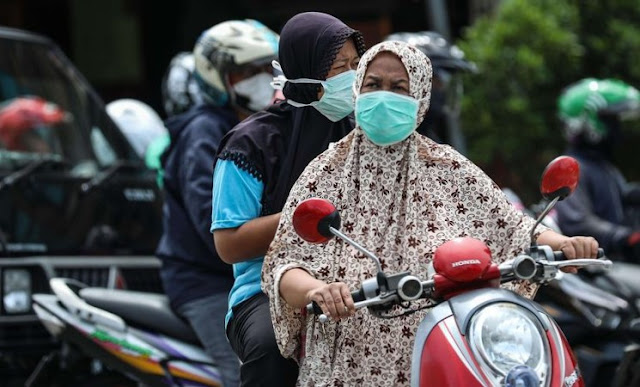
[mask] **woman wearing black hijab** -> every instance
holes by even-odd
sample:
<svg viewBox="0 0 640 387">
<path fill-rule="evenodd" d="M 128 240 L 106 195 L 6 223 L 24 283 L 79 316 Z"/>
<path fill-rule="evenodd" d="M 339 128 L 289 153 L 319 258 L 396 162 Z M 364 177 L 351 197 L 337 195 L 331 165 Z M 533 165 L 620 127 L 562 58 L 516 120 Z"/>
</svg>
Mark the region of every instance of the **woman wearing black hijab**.
<svg viewBox="0 0 640 387">
<path fill-rule="evenodd" d="M 241 376 L 242 386 L 257 386 L 294 385 L 297 377 L 297 364 L 281 356 L 276 343 L 270 318 L 268 299 L 261 291 L 260 280 L 263 258 L 275 233 L 283 206 L 293 185 L 308 163 L 333 143 L 345 136 L 354 126 L 350 117 L 353 110 L 352 86 L 358 61 L 365 49 L 361 34 L 334 17 L 323 13 L 310 12 L 296 15 L 287 22 L 281 32 L 279 46 L 280 65 L 286 79 L 282 87 L 286 100 L 248 118 L 227 134 L 220 145 L 214 175 L 212 224 L 211 228 L 218 253 L 225 262 L 233 264 L 235 282 L 229 297 L 229 312 L 226 319 L 230 343 L 242 362 Z"/>
</svg>

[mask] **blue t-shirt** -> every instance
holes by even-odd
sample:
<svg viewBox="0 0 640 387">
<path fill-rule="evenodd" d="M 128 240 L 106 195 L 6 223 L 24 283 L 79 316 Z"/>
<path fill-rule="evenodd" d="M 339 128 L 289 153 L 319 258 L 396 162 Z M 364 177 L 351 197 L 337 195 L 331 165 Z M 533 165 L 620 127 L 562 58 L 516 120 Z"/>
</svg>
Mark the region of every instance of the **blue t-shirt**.
<svg viewBox="0 0 640 387">
<path fill-rule="evenodd" d="M 212 214 L 211 232 L 219 229 L 236 228 L 249 221 L 259 217 L 262 209 L 261 200 L 264 187 L 263 183 L 247 172 L 239 168 L 231 161 L 218 159 L 213 176 Z M 232 316 L 232 307 L 261 292 L 261 271 L 264 257 L 258 257 L 247 261 L 233 264 L 233 270 L 235 281 L 229 295 L 229 307 L 225 322 L 225 326 Z"/>
</svg>

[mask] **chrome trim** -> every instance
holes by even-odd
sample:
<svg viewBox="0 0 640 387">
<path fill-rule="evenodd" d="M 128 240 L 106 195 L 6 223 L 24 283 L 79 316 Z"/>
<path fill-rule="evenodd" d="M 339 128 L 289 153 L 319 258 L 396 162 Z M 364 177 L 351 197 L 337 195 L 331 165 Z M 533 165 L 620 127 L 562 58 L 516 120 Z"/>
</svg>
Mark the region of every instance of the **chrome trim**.
<svg viewBox="0 0 640 387">
<path fill-rule="evenodd" d="M 468 369 L 472 372 L 482 385 L 486 385 L 482 376 L 483 372 L 477 368 L 474 359 L 475 355 L 467 350 L 467 345 L 471 348 L 471 344 L 464 338 L 464 334 L 460 332 L 458 327 L 454 318 L 449 318 L 444 320 L 444 323 L 447 328 L 448 332 L 446 332 L 460 350 L 461 351 L 456 351 L 459 356 L 463 356 Z"/>
<path fill-rule="evenodd" d="M 559 332 L 559 328 L 552 319 L 545 315 L 545 317 L 549 319 L 550 325 L 549 331 L 551 334 L 555 343 L 557 343 L 557 350 L 559 358 L 560 370 L 560 379 L 564 383 L 566 372 L 565 361 L 566 363 L 565 355 L 565 351 L 563 343 L 562 337 Z M 552 363 L 550 360 L 546 386 L 549 387 L 551 383 L 552 371 Z M 551 352 L 549 347 L 549 357 Z"/>
<path fill-rule="evenodd" d="M 420 371 L 421 355 L 426 341 L 428 337 L 439 322 L 449 317 L 453 314 L 448 302 L 444 302 L 436 306 L 429 311 L 424 318 L 416 331 L 411 366 L 411 387 L 420 387 Z"/>
<path fill-rule="evenodd" d="M 398 289 L 397 291 L 400 298 L 406 301 L 410 301 L 418 299 L 423 293 L 423 288 L 419 278 L 409 275 L 404 277 L 399 281 L 398 285 Z M 414 295 L 409 296 L 405 294 L 403 290 L 403 286 L 410 281 L 417 282 L 420 290 Z"/>
<path fill-rule="evenodd" d="M 365 297 L 365 299 L 370 299 L 376 297 L 378 293 L 379 289 L 378 285 L 377 280 L 376 278 L 370 278 L 363 281 L 362 282 L 362 286 L 361 288 Z"/>
</svg>

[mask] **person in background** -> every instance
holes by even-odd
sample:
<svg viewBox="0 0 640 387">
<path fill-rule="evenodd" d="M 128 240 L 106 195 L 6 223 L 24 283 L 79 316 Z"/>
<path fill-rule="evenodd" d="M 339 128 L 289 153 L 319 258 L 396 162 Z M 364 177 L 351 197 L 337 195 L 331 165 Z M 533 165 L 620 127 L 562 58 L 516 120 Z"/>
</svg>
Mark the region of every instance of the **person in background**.
<svg viewBox="0 0 640 387">
<path fill-rule="evenodd" d="M 394 33 L 386 37 L 386 41 L 402 41 L 410 44 L 418 48 L 431 60 L 433 71 L 433 80 L 431 102 L 430 107 L 423 121 L 417 129 L 418 133 L 425 135 L 439 143 L 447 143 L 463 154 L 466 152 L 466 144 L 459 122 L 460 108 L 463 92 L 463 86 L 461 76 L 463 72 L 477 72 L 475 64 L 465 59 L 463 51 L 445 39 L 441 34 L 431 31 L 422 31 L 420 32 L 402 32 Z"/>
<path fill-rule="evenodd" d="M 13 151 L 22 152 L 45 153 L 52 153 L 53 149 L 46 139 L 51 131 L 63 124 L 71 122 L 74 117 L 56 104 L 37 96 L 22 96 L 0 102 L 0 147 Z"/>
<path fill-rule="evenodd" d="M 211 230 L 220 256 L 225 262 L 233 264 L 235 280 L 230 296 L 227 317 L 227 333 L 232 346 L 242 362 L 241 376 L 242 386 L 293 386 L 297 377 L 297 365 L 294 360 L 282 358 L 276 343 L 270 317 L 268 298 L 261 291 L 261 274 L 263 257 L 274 235 L 285 202 L 292 186 L 307 164 L 317 155 L 351 131 L 353 124 L 350 114 L 353 110 L 352 86 L 355 68 L 365 48 L 361 34 L 331 15 L 315 12 L 300 13 L 288 20 L 281 32 L 279 48 L 279 66 L 284 74 L 273 82 L 282 88 L 286 101 L 278 103 L 248 118 L 227 135 L 220 146 L 214 174 L 213 207 Z"/>
<path fill-rule="evenodd" d="M 186 112 L 192 107 L 203 102 L 203 98 L 201 94 L 194 76 L 195 66 L 194 56 L 192 52 L 179 52 L 172 59 L 163 77 L 161 84 L 161 90 L 162 102 L 167 118 Z M 150 143 L 145 154 L 145 163 L 148 167 L 157 171 L 158 186 L 163 187 L 163 182 L 164 171 L 161 164 L 161 156 L 170 144 L 170 137 L 168 133 L 157 138 Z"/>
<path fill-rule="evenodd" d="M 228 308 L 228 297 L 233 281 L 232 268 L 220 260 L 216 247 L 209 233 L 213 166 L 220 141 L 229 130 L 250 114 L 267 106 L 273 94 L 270 62 L 277 58 L 278 35 L 255 20 L 234 20 L 220 23 L 203 32 L 194 46 L 195 69 L 193 73 L 202 97 L 202 102 L 181 113 L 171 117 L 165 122 L 171 137 L 169 146 L 162 156 L 165 200 L 163 211 L 163 234 L 155 254 L 162 260 L 161 277 L 164 288 L 173 309 L 190 323 L 208 353 L 220 369 L 224 386 L 237 386 L 239 382 L 239 363 L 226 338 L 224 317 Z"/>
<path fill-rule="evenodd" d="M 568 141 L 567 154 L 577 159 L 580 164 L 580 181 L 574 194 L 556 205 L 558 223 L 563 232 L 569 235 L 593 235 L 612 258 L 616 258 L 635 263 L 640 263 L 640 226 L 637 212 L 629 212 L 631 208 L 640 206 L 640 186 L 628 183 L 614 162 L 615 149 L 621 144 L 623 135 L 622 120 L 628 118 L 637 118 L 640 111 L 640 94 L 637 89 L 619 80 L 586 78 L 567 87 L 558 98 L 559 115 L 563 123 L 565 136 Z"/>
</svg>

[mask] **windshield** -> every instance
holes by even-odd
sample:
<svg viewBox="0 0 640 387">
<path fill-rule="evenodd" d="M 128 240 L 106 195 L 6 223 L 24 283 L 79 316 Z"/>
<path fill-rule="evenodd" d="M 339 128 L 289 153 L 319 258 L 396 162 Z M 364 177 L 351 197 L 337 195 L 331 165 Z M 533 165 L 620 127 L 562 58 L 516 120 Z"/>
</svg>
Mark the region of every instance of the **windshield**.
<svg viewBox="0 0 640 387">
<path fill-rule="evenodd" d="M 53 154 L 61 157 L 73 166 L 82 166 L 83 173 L 94 174 L 118 160 L 131 160 L 136 158 L 131 149 L 105 112 L 103 104 L 75 69 L 55 46 L 37 42 L 0 37 L 0 159 L 26 160 L 42 154 Z"/>
<path fill-rule="evenodd" d="M 57 47 L 48 41 L 28 34 L 13 34 L 0 27 L 0 257 L 41 254 L 107 255 L 148 254 L 153 252 L 161 231 L 161 200 L 154 171 L 136 167 L 145 165 L 109 117 L 103 103 L 87 82 Z"/>
</svg>

